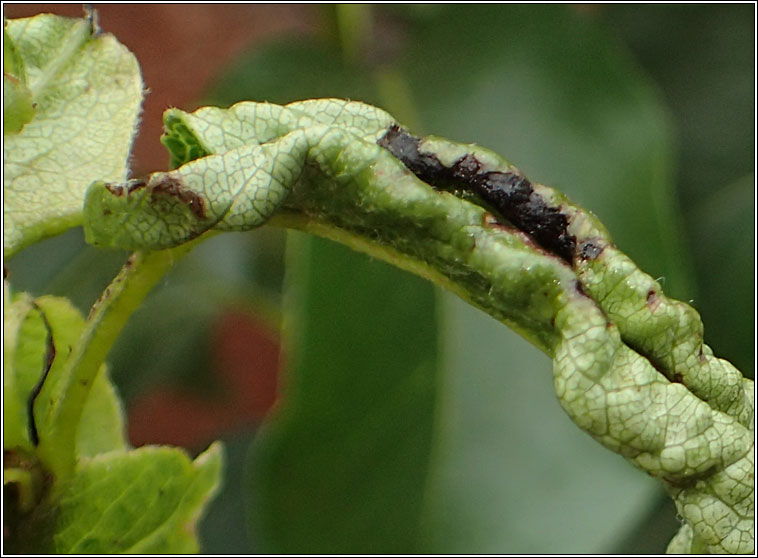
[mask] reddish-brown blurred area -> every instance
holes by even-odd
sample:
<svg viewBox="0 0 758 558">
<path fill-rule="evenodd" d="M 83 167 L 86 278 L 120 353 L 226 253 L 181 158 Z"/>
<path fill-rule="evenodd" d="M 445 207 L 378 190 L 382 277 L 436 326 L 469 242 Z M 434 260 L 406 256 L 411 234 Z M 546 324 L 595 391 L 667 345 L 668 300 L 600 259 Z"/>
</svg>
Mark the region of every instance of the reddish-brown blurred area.
<svg viewBox="0 0 758 558">
<path fill-rule="evenodd" d="M 162 129 L 162 113 L 166 108 L 176 106 L 186 110 L 195 110 L 203 93 L 224 70 L 227 63 L 259 42 L 290 33 L 312 33 L 315 29 L 317 14 L 313 6 L 296 5 L 152 4 L 94 4 L 102 31 L 113 34 L 134 53 L 140 64 L 146 90 L 139 132 L 134 144 L 131 163 L 133 177 L 167 168 L 168 156 L 159 139 Z M 213 374 L 219 387 L 218 392 L 206 396 L 169 386 L 160 387 L 133 400 L 129 407 L 129 433 L 132 444 L 162 443 L 197 448 L 243 425 L 260 422 L 275 400 L 279 352 L 279 344 L 275 334 L 246 314 L 227 312 L 214 327 L 209 342 Z M 10 19 L 49 13 L 73 17 L 82 17 L 82 4 L 4 4 L 4 16 Z"/>
<path fill-rule="evenodd" d="M 133 148 L 132 165 L 133 177 L 166 169 L 168 162 L 167 152 L 158 140 L 162 129 L 162 114 L 165 109 L 176 106 L 186 110 L 197 109 L 198 99 L 218 75 L 223 72 L 228 61 L 263 40 L 290 33 L 308 33 L 314 31 L 317 14 L 312 6 L 280 4 L 273 5 L 213 4 L 94 4 L 102 31 L 113 34 L 136 55 L 141 67 L 144 85 L 148 92 L 144 100 L 139 133 Z M 4 4 L 4 17 L 10 19 L 48 13 L 80 18 L 84 12 L 81 4 Z"/>
<path fill-rule="evenodd" d="M 223 315 L 213 329 L 210 341 L 212 369 L 220 386 L 217 392 L 209 395 L 186 391 L 180 391 L 172 387 L 158 388 L 136 399 L 129 408 L 129 438 L 135 446 L 151 443 L 169 444 L 200 449 L 221 435 L 247 424 L 260 423 L 275 401 L 277 385 L 276 379 L 279 362 L 279 341 L 266 326 L 257 323 L 247 314 L 230 311 Z"/>
</svg>

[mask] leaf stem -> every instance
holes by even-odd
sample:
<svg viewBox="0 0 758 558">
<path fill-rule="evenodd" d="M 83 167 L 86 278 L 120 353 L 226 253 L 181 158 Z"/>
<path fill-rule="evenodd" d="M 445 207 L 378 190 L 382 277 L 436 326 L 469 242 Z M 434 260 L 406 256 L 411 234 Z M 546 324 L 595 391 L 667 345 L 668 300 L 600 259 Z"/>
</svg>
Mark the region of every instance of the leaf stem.
<svg viewBox="0 0 758 558">
<path fill-rule="evenodd" d="M 110 349 L 131 315 L 138 307 L 152 288 L 178 260 L 192 249 L 201 238 L 172 249 L 154 252 L 135 252 L 93 306 L 83 332 L 76 345 L 72 348 L 61 374 L 67 383 L 61 393 L 53 398 L 50 420 L 40 429 L 39 458 L 55 476 L 58 485 L 73 474 L 77 463 L 76 440 L 83 408 L 95 378 Z M 57 383 L 51 379 L 43 386 L 43 390 L 52 388 Z"/>
</svg>

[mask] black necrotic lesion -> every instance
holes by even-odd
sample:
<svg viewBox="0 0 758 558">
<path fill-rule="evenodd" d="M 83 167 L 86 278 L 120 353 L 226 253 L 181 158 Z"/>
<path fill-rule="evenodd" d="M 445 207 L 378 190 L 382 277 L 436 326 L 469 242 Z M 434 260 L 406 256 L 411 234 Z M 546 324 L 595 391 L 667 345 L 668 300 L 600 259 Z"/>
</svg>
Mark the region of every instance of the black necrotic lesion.
<svg viewBox="0 0 758 558">
<path fill-rule="evenodd" d="M 46 350 L 44 358 L 42 373 L 38 381 L 32 389 L 27 400 L 27 415 L 29 426 L 29 433 L 31 442 L 35 446 L 39 444 L 39 434 L 34 413 L 34 406 L 39 395 L 52 367 L 56 354 L 55 344 L 53 338 L 52 328 L 43 310 L 34 302 L 33 307 L 39 312 L 46 331 Z"/>
<path fill-rule="evenodd" d="M 567 232 L 568 218 L 559 208 L 548 204 L 534 189 L 530 181 L 520 174 L 513 172 L 485 171 L 482 164 L 472 154 L 467 154 L 448 167 L 444 166 L 434 153 L 425 152 L 420 149 L 421 139 L 413 136 L 397 125 L 392 125 L 376 143 L 396 156 L 416 177 L 435 188 L 473 193 L 491 207 L 514 226 L 527 234 L 543 248 L 571 263 L 576 249 L 576 238 Z"/>
</svg>

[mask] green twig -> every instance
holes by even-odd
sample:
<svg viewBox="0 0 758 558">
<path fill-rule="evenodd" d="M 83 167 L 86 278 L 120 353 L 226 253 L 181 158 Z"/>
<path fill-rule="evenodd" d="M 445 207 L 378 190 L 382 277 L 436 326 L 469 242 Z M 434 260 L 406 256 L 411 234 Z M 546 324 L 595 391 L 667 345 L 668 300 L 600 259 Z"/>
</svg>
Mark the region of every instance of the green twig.
<svg viewBox="0 0 758 558">
<path fill-rule="evenodd" d="M 40 427 L 38 453 L 40 459 L 54 475 L 57 481 L 62 481 L 70 477 L 76 466 L 76 439 L 82 412 L 94 380 L 110 349 L 133 312 L 137 309 L 151 289 L 177 261 L 194 247 L 199 239 L 173 249 L 156 252 L 135 252 L 94 305 L 78 343 L 72 348 L 65 365 L 60 371 L 65 383 L 59 393 L 50 393 L 57 384 L 52 378 L 46 382 L 38 401 L 49 402 L 49 408 L 35 408 L 35 416 L 47 418 Z"/>
</svg>

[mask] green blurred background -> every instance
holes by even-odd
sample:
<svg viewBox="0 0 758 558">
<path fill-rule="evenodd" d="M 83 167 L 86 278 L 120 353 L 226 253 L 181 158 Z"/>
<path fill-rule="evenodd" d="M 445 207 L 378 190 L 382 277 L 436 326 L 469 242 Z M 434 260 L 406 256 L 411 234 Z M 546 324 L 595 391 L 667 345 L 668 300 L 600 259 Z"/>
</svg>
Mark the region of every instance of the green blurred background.
<svg viewBox="0 0 758 558">
<path fill-rule="evenodd" d="M 592 553 L 661 553 L 678 526 L 673 507 L 658 484 L 597 444 L 568 421 L 554 398 L 549 360 L 529 344 L 482 313 L 415 278 L 325 241 L 266 227 L 254 233 L 216 236 L 177 264 L 134 315 L 110 357 L 111 371 L 128 409 L 132 443 L 177 443 L 196 453 L 215 438 L 226 441 L 228 464 L 224 489 L 199 527 L 205 553 L 293 552 Z M 116 34 L 140 59 L 148 92 L 133 159 L 134 175 L 165 168 L 168 159 L 159 144 L 160 113 L 170 105 L 186 109 L 255 99 L 280 103 L 314 97 L 346 97 L 382 106 L 415 131 L 483 145 L 503 154 L 534 180 L 554 186 L 599 216 L 621 248 L 677 298 L 690 301 L 703 315 L 706 343 L 753 378 L 755 361 L 754 5 L 747 5 L 246 5 L 97 5 L 103 30 Z M 79 229 L 29 248 L 5 263 L 15 289 L 69 296 L 85 313 L 127 256 L 86 247 Z M 48 12 L 79 16 L 78 5 L 5 5 L 6 18 Z"/>
</svg>

